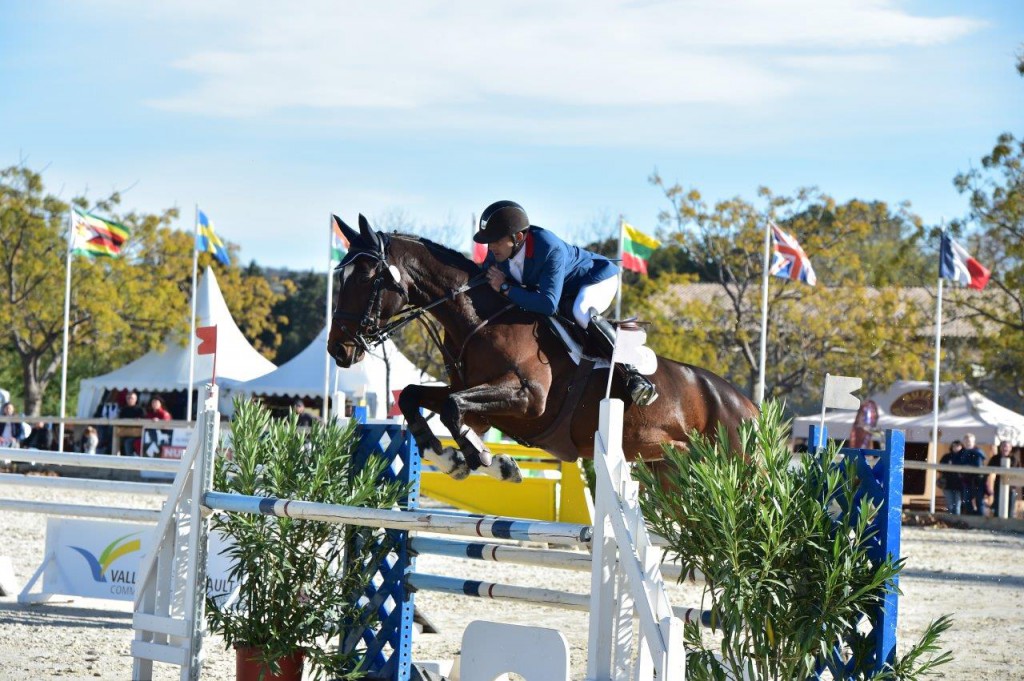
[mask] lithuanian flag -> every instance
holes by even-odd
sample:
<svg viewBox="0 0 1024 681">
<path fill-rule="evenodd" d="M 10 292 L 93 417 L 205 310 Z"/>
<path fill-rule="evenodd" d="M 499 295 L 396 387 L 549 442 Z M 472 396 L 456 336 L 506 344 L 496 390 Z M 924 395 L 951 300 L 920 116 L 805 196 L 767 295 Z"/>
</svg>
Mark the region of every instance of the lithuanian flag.
<svg viewBox="0 0 1024 681">
<path fill-rule="evenodd" d="M 123 245 L 130 234 L 130 230 L 122 224 L 108 220 L 103 219 L 89 213 L 72 209 L 72 234 L 71 253 L 77 255 L 84 255 L 91 258 L 96 257 L 119 257 Z"/>
<path fill-rule="evenodd" d="M 623 241 L 622 264 L 624 269 L 640 273 L 644 275 L 648 275 L 647 263 L 652 253 L 661 245 L 659 241 L 641 232 L 627 223 L 623 222 Z"/>
</svg>

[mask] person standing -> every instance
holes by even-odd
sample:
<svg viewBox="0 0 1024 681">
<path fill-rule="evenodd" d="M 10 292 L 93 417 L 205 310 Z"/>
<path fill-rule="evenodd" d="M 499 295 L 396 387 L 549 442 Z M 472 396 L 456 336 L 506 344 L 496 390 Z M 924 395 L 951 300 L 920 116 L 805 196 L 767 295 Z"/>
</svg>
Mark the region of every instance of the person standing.
<svg viewBox="0 0 1024 681">
<path fill-rule="evenodd" d="M 293 404 L 293 411 L 297 416 L 297 425 L 301 427 L 311 427 L 314 421 L 320 421 L 317 417 L 306 411 L 304 403 L 301 399 L 297 399 Z"/>
<path fill-rule="evenodd" d="M 81 440 L 80 451 L 87 454 L 97 454 L 97 450 L 99 442 L 99 438 L 97 429 L 94 426 L 90 425 L 84 429 L 83 435 Z"/>
<path fill-rule="evenodd" d="M 157 420 L 167 421 L 172 420 L 171 414 L 164 408 L 163 402 L 160 397 L 155 396 L 151 398 L 149 405 L 149 409 L 146 414 L 146 418 Z"/>
<path fill-rule="evenodd" d="M 970 495 L 970 503 L 966 508 L 977 515 L 986 516 L 988 508 L 986 501 L 986 476 L 982 474 L 969 474 L 965 477 L 965 489 Z M 965 465 L 980 467 L 984 465 L 985 461 L 984 453 L 976 445 L 976 439 L 973 433 L 966 433 L 963 439 L 964 448 L 963 453 Z"/>
<path fill-rule="evenodd" d="M 961 509 L 964 497 L 964 474 L 957 472 L 941 472 L 939 476 L 939 485 L 942 489 L 946 502 L 947 512 L 956 515 L 961 514 Z M 964 449 L 961 441 L 955 440 L 951 444 L 948 452 L 940 460 L 940 464 L 967 465 L 963 454 Z"/>
<path fill-rule="evenodd" d="M 1002 440 L 999 445 L 996 453 L 988 462 L 988 466 L 1002 467 L 1008 459 L 1011 467 L 1017 467 L 1021 464 L 1014 455 L 1012 444 L 1006 440 Z M 986 485 L 987 491 L 993 500 L 992 505 L 993 515 L 998 515 L 1000 506 L 1001 487 L 999 474 L 991 473 L 986 478 Z M 1018 493 L 1017 487 L 1011 484 L 1008 488 L 1008 518 L 1014 518 Z"/>
<path fill-rule="evenodd" d="M 137 456 L 141 448 L 141 427 L 122 427 L 121 432 L 121 454 L 125 456 Z M 120 419 L 142 419 L 147 416 L 138 402 L 139 397 L 137 392 L 131 390 L 125 397 L 125 402 L 120 411 Z"/>
<path fill-rule="evenodd" d="M 30 436 L 31 429 L 28 423 L 15 421 L 0 423 L 0 446 L 16 448 L 21 446 L 24 441 Z M 6 417 L 11 417 L 15 416 L 15 406 L 13 402 L 5 402 L 2 408 L 2 415 Z"/>
</svg>

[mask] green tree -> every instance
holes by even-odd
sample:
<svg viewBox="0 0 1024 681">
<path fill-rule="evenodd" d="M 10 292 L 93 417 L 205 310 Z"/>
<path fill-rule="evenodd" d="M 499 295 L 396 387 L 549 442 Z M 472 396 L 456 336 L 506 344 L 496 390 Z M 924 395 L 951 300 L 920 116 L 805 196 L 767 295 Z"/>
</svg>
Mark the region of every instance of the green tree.
<svg viewBox="0 0 1024 681">
<path fill-rule="evenodd" d="M 788 396 L 791 407 L 808 406 L 820 387 L 826 372 L 864 375 L 868 391 L 908 375 L 924 375 L 929 344 L 926 315 L 904 301 L 890 283 L 920 284 L 926 267 L 917 252 L 924 232 L 919 220 L 904 204 L 893 211 L 884 203 L 853 201 L 840 205 L 814 188 L 801 189 L 792 197 L 776 195 L 765 187 L 758 191 L 764 210 L 737 197 L 708 206 L 697 189 L 668 184 L 655 174 L 651 182 L 662 189 L 671 206 L 660 215 L 665 237 L 702 261 L 700 278 L 718 286 L 712 301 L 682 301 L 676 288 L 657 298 L 669 318 L 694 316 L 691 324 L 682 327 L 683 335 L 692 334 L 694 344 L 707 343 L 712 347 L 696 354 L 711 368 L 754 393 L 758 376 L 765 220 L 772 220 L 797 237 L 820 276 L 816 287 L 771 277 L 769 283 L 766 397 Z"/>
<path fill-rule="evenodd" d="M 280 336 L 280 344 L 275 361 L 279 364 L 283 364 L 297 355 L 311 343 L 324 328 L 326 321 L 326 275 L 322 272 L 308 271 L 289 274 L 288 278 L 278 277 L 277 282 L 284 293 L 273 307 L 272 314 L 275 318 L 285 320 L 286 324 L 280 325 L 272 331 Z"/>
<path fill-rule="evenodd" d="M 992 150 L 981 159 L 981 167 L 957 174 L 953 184 L 969 201 L 968 219 L 952 224 L 953 232 L 965 232 L 971 222 L 975 228 L 969 230 L 967 248 L 983 263 L 991 269 L 992 276 L 986 290 L 979 292 L 952 289 L 948 297 L 952 313 L 964 315 L 972 320 L 978 333 L 976 363 L 963 376 L 997 393 L 1011 392 L 1017 399 L 1024 398 L 1024 139 L 1008 131 L 999 135 Z M 1017 54 L 1016 69 L 1024 77 L 1024 48 Z M 982 374 L 977 371 L 978 366 L 985 367 Z"/>
<path fill-rule="evenodd" d="M 77 378 L 112 369 L 160 345 L 169 332 L 176 331 L 183 344 L 188 336 L 193 234 L 170 228 L 178 213 L 175 208 L 156 214 L 116 213 L 121 197 L 117 192 L 92 203 L 83 197 L 73 197 L 71 204 L 46 192 L 41 174 L 21 165 L 0 170 L 0 292 L 5 304 L 0 307 L 5 351 L 16 355 L 26 413 L 39 414 L 46 398 L 48 409 L 56 411 L 62 348 L 68 213 L 72 203 L 122 223 L 132 231 L 120 258 L 93 259 L 75 255 L 72 263 L 69 329 L 69 404 L 73 404 Z M 266 282 L 228 268 L 218 272 L 222 290 L 243 331 L 267 324 L 273 297 Z M 200 265 L 209 264 L 212 256 L 201 254 Z"/>
</svg>

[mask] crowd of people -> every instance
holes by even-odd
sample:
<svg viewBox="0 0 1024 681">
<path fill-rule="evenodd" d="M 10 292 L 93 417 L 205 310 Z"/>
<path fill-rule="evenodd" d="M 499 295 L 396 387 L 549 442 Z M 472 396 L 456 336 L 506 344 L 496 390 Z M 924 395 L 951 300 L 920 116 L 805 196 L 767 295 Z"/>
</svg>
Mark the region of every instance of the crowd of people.
<svg viewBox="0 0 1024 681">
<path fill-rule="evenodd" d="M 64 451 L 97 454 L 111 454 L 115 445 L 121 456 L 139 456 L 142 451 L 142 426 L 114 425 L 98 424 L 66 430 Z M 163 397 L 157 394 L 149 395 L 148 408 L 142 408 L 138 391 L 130 390 L 109 393 L 106 401 L 97 408 L 95 417 L 99 419 L 132 419 L 162 421 L 172 421 L 174 417 L 167 407 Z M 41 421 L 31 424 L 26 421 L 0 422 L 0 447 L 8 447 L 54 451 L 58 449 L 57 442 L 58 426 Z M 316 414 L 306 410 L 304 402 L 299 399 L 290 404 L 291 412 L 297 415 L 298 426 L 307 427 L 320 420 Z M 6 401 L 0 409 L 0 415 L 7 417 L 20 416 L 13 401 Z"/>
<path fill-rule="evenodd" d="M 946 501 L 947 512 L 958 515 L 997 515 L 1000 503 L 1001 486 L 996 473 L 977 474 L 943 471 L 938 474 L 938 482 Z M 1011 442 L 1004 440 L 999 443 L 996 453 L 987 459 L 983 451 L 977 447 L 975 435 L 967 433 L 962 440 L 953 440 L 947 453 L 942 456 L 939 463 L 975 467 L 987 466 L 1002 467 L 1008 460 L 1011 467 L 1019 467 L 1021 463 L 1021 449 L 1013 447 Z M 1011 484 L 1008 488 L 1008 513 L 1011 518 L 1018 517 L 1016 507 L 1019 494 L 1018 485 Z"/>
<path fill-rule="evenodd" d="M 42 421 L 31 424 L 25 420 L 0 423 L 0 446 L 53 451 L 58 450 L 58 426 Z M 140 419 L 162 421 L 172 421 L 172 414 L 165 408 L 163 398 L 158 395 L 151 395 L 146 410 L 139 405 L 139 394 L 135 391 L 126 391 L 119 398 L 115 397 L 102 405 L 97 411 L 97 417 L 107 419 Z M 110 454 L 112 449 L 115 431 L 113 426 L 102 425 L 98 426 L 89 425 L 79 429 L 78 438 L 74 433 L 76 429 L 69 427 L 65 432 L 64 451 L 71 452 Z M 119 453 L 126 456 L 138 456 L 141 452 L 142 427 L 117 426 L 117 434 L 120 442 Z M 4 417 L 19 417 L 15 404 L 9 401 L 4 403 L 1 412 Z"/>
</svg>

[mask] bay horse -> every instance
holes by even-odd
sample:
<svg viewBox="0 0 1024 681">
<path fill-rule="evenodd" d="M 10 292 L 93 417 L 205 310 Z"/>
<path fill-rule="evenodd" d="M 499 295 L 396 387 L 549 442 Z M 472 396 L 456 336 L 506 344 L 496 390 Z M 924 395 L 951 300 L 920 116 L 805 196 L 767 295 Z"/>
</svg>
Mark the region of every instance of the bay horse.
<svg viewBox="0 0 1024 681">
<path fill-rule="evenodd" d="M 480 437 L 491 425 L 524 444 L 540 447 L 562 461 L 592 458 L 599 402 L 604 396 L 609 371 L 585 364 L 577 365 L 542 315 L 524 311 L 487 285 L 482 269 L 462 254 L 417 236 L 377 233 L 360 214 L 358 232 L 336 217 L 351 247 L 340 265 L 340 288 L 327 345 L 329 354 L 344 368 L 360 360 L 368 350 L 402 325 L 428 314 L 443 328 L 443 339 L 434 331 L 431 335 L 442 351 L 449 382 L 447 386 L 409 385 L 402 390 L 398 403 L 424 458 L 457 479 L 477 468 L 501 480 L 519 481 L 519 469 L 509 456 L 492 457 Z M 633 405 L 619 377 L 613 378 L 612 395 L 624 401 L 623 449 L 628 459 L 660 460 L 664 444 L 686 447 L 692 430 L 716 439 L 719 423 L 725 427 L 734 450 L 738 449 L 737 430 L 740 422 L 756 415 L 758 409 L 735 386 L 708 370 L 659 357 L 656 371 L 650 376 L 661 397 L 647 408 Z M 420 411 L 421 406 L 437 414 L 459 447 L 442 448 Z"/>
</svg>

